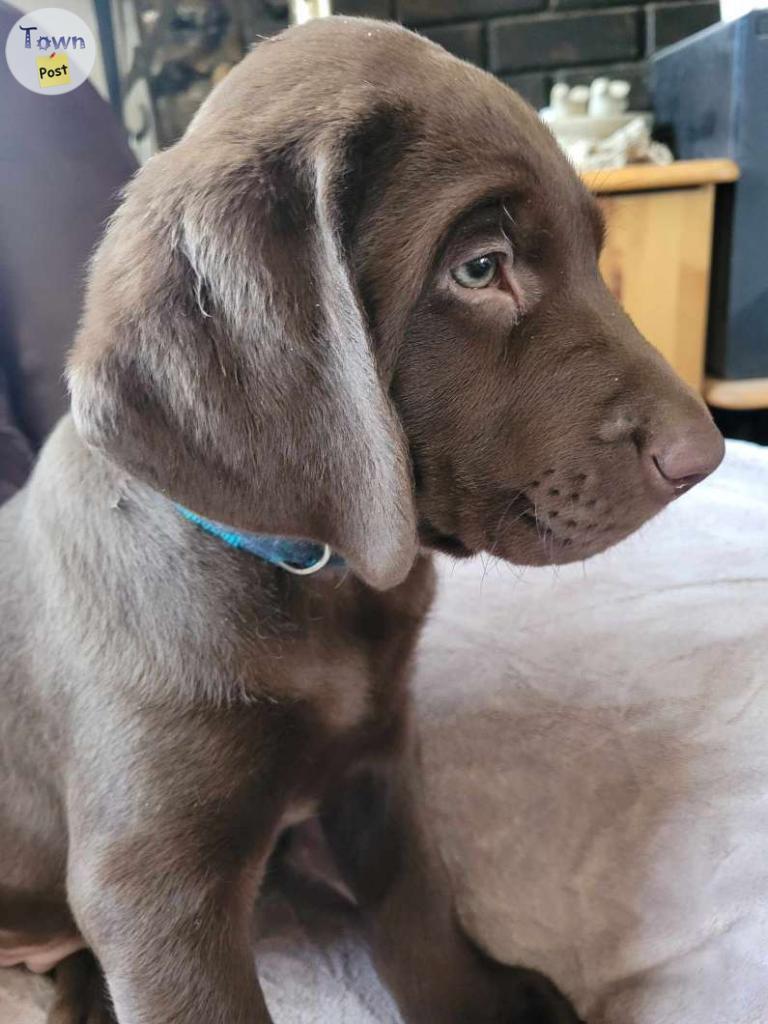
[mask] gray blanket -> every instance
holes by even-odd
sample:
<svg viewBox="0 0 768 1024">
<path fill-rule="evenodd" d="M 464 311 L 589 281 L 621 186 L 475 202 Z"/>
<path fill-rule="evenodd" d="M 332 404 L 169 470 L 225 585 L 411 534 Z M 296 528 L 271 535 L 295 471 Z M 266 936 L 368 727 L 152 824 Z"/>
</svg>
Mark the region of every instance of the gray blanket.
<svg viewBox="0 0 768 1024">
<path fill-rule="evenodd" d="M 768 536 L 768 450 L 732 442 L 723 469 L 629 541 L 583 566 L 523 571 L 498 563 L 441 564 L 442 590 L 421 650 L 416 688 L 435 823 L 469 929 L 499 958 L 541 967 L 570 992 L 591 1024 L 764 1024 L 768 1017 Z M 258 965 L 277 1024 L 395 1024 L 400 1019 L 375 977 L 353 929 L 343 923 L 300 919 L 288 907 L 274 906 L 269 934 L 258 949 Z M 41 1024 L 48 983 L 16 971 L 0 971 L 0 1024 Z"/>
</svg>

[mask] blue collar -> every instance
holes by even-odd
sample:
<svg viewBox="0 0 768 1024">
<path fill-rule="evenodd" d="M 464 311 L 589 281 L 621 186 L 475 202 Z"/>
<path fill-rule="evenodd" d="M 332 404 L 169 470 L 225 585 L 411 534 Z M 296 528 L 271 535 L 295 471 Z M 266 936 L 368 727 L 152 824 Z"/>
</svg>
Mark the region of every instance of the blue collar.
<svg viewBox="0 0 768 1024">
<path fill-rule="evenodd" d="M 295 575 L 312 575 L 327 566 L 342 567 L 346 564 L 341 557 L 333 554 L 329 546 L 309 541 L 238 532 L 231 528 L 203 517 L 181 505 L 176 504 L 176 508 L 184 518 L 216 537 L 232 548 L 244 550 Z"/>
</svg>

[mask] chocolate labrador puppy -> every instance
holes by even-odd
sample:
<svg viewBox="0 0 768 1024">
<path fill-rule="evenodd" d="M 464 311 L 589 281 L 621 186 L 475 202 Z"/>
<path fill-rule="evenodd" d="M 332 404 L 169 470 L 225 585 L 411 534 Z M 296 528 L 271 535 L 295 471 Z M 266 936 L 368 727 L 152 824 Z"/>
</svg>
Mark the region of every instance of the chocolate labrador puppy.
<svg viewBox="0 0 768 1024">
<path fill-rule="evenodd" d="M 597 208 L 533 111 L 498 81 L 396 25 L 329 18 L 260 44 L 208 99 L 181 142 L 149 162 L 133 182 L 93 262 L 85 314 L 71 360 L 72 413 L 50 437 L 29 486 L 3 509 L 0 519 L 0 961 L 59 971 L 56 1024 L 116 1020 L 121 1024 L 267 1024 L 270 1020 L 251 955 L 251 914 L 270 856 L 312 838 L 353 898 L 378 968 L 409 1024 L 572 1024 L 578 1016 L 554 985 L 531 970 L 497 964 L 464 933 L 420 797 L 408 701 L 408 665 L 433 592 L 432 550 L 467 556 L 483 551 L 528 566 L 585 559 L 624 537 L 717 466 L 724 447 L 705 407 L 637 332 L 602 283 L 596 264 L 604 229 Z M 107 985 L 87 973 L 91 950 Z"/>
</svg>

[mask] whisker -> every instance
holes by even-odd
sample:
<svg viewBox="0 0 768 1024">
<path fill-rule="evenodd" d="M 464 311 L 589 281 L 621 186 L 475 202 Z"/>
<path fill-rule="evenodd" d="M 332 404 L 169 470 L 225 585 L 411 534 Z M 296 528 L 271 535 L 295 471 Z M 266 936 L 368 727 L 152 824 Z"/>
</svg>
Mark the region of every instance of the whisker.
<svg viewBox="0 0 768 1024">
<path fill-rule="evenodd" d="M 528 501 L 527 496 L 523 490 L 515 492 L 502 513 L 496 526 L 494 542 L 490 549 L 489 554 L 493 556 L 499 542 L 499 535 L 505 520 L 509 513 L 513 505 L 519 498 L 524 497 Z M 517 521 L 526 512 L 523 512 L 513 520 L 513 523 Z"/>
</svg>

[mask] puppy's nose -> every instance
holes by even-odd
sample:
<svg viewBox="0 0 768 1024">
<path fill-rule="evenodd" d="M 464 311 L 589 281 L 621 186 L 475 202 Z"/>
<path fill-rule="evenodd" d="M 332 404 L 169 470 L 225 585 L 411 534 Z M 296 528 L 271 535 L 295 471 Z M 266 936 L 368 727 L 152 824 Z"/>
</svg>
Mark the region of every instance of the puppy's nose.
<svg viewBox="0 0 768 1024">
<path fill-rule="evenodd" d="M 719 466 L 724 454 L 724 443 L 722 435 L 710 418 L 702 416 L 699 422 L 663 432 L 650 443 L 646 456 L 648 469 L 656 489 L 665 492 L 665 496 L 670 499 L 681 495 L 711 474 Z"/>
</svg>

